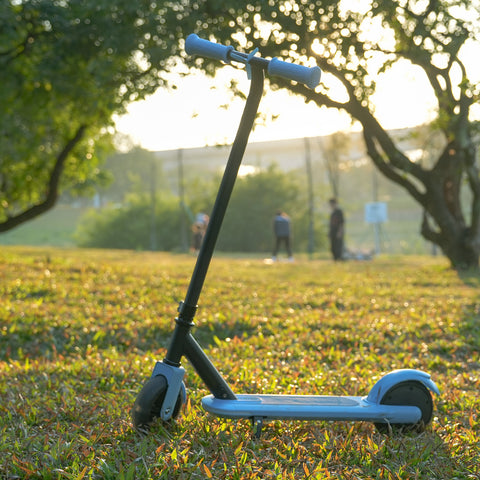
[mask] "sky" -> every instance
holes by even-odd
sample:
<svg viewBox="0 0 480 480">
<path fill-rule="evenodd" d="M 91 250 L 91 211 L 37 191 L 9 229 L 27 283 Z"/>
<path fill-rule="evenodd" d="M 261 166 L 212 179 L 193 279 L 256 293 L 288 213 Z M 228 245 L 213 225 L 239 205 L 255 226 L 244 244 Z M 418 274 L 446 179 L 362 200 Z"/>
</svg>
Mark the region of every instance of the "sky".
<svg viewBox="0 0 480 480">
<path fill-rule="evenodd" d="M 148 99 L 130 104 L 127 114 L 115 119 L 118 132 L 130 136 L 133 143 L 148 150 L 157 151 L 232 143 L 244 108 L 244 101 L 233 97 L 229 84 L 232 79 L 237 81 L 244 92 L 248 92 L 248 81 L 245 71 L 228 64 L 219 71 L 215 78 L 207 77 L 199 71 L 185 76 L 171 74 L 171 80 L 176 89 L 161 88 Z M 255 128 L 250 137 L 250 141 L 265 141 L 326 135 L 339 131 L 359 130 L 358 126 L 352 126 L 349 116 L 337 110 L 316 107 L 313 103 L 306 104 L 303 98 L 289 94 L 286 90 L 276 91 L 266 91 L 258 112 L 265 114 L 266 121 Z M 402 128 L 422 124 L 432 119 L 435 106 L 435 99 L 423 73 L 405 62 L 397 65 L 383 75 L 379 82 L 374 100 L 376 107 L 376 116 L 385 128 Z M 474 61 L 472 74 L 478 79 L 480 75 L 478 62 Z M 477 56 L 478 46 L 471 51 L 473 57 Z"/>
<path fill-rule="evenodd" d="M 210 78 L 199 72 L 184 77 L 172 75 L 171 80 L 178 87 L 172 91 L 162 88 L 146 100 L 129 105 L 128 114 L 116 119 L 117 129 L 122 133 L 129 135 L 134 142 L 149 150 L 164 150 L 230 143 L 233 141 L 244 107 L 244 101 L 234 96 L 229 85 L 230 80 L 238 80 L 243 92 L 248 93 L 248 81 L 245 71 L 231 66 L 226 66 L 220 70 L 215 78 Z M 348 115 L 333 111 L 327 116 L 323 110 L 312 104 L 306 104 L 302 98 L 293 96 L 285 91 L 267 91 L 260 104 L 259 113 L 263 114 L 269 119 L 274 115 L 276 119 L 257 126 L 251 135 L 250 141 L 258 141 L 319 135 L 342 129 L 349 123 Z"/>
</svg>

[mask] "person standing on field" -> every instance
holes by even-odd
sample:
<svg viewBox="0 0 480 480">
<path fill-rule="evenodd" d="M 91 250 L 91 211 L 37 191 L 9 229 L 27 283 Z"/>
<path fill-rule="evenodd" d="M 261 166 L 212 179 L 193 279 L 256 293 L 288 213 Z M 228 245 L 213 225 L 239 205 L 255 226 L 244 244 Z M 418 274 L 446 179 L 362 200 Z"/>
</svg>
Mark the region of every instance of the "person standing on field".
<svg viewBox="0 0 480 480">
<path fill-rule="evenodd" d="M 329 223 L 329 233 L 330 247 L 333 259 L 336 261 L 342 260 L 344 245 L 344 217 L 343 212 L 338 205 L 336 198 L 331 198 L 329 201 L 331 211 Z"/>
<path fill-rule="evenodd" d="M 272 258 L 273 261 L 276 261 L 278 252 L 281 245 L 284 244 L 286 249 L 289 261 L 293 261 L 293 258 L 291 246 L 291 222 L 289 216 L 285 213 L 281 211 L 277 211 L 274 220 L 273 226 L 275 238 L 275 244 L 273 253 Z"/>
</svg>

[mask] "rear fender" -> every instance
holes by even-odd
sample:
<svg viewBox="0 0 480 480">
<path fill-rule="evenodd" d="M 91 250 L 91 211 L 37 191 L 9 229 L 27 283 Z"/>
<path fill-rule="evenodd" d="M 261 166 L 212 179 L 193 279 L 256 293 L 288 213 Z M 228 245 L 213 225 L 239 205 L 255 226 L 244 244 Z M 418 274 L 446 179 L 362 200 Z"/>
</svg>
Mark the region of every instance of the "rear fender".
<svg viewBox="0 0 480 480">
<path fill-rule="evenodd" d="M 373 386 L 366 399 L 368 403 L 379 404 L 387 391 L 391 389 L 393 386 L 406 381 L 417 381 L 422 384 L 433 393 L 439 395 L 440 391 L 436 385 L 431 379 L 430 374 L 414 369 L 398 369 L 400 370 L 395 370 L 387 374 L 377 381 L 375 385 Z"/>
</svg>

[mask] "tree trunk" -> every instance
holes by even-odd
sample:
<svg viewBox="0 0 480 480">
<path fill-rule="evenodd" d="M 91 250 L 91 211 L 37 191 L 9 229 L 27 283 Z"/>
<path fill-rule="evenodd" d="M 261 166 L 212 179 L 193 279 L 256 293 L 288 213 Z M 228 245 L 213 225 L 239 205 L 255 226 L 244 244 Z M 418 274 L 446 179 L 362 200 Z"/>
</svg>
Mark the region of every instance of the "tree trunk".
<svg viewBox="0 0 480 480">
<path fill-rule="evenodd" d="M 424 216 L 421 231 L 424 238 L 439 246 L 450 261 L 452 266 L 457 269 L 478 268 L 480 251 L 480 232 L 476 210 L 477 195 L 480 190 L 480 177 L 469 152 L 461 148 L 451 141 L 446 147 L 435 166 L 431 171 L 425 184 L 426 189 L 424 207 Z M 468 201 L 462 196 L 462 185 L 466 184 L 466 177 L 474 198 L 471 202 L 470 226 L 468 223 L 463 212 L 468 210 L 462 206 Z M 469 176 L 468 169 L 470 165 L 478 173 Z M 432 227 L 431 219 L 436 224 Z"/>
<path fill-rule="evenodd" d="M 425 211 L 421 231 L 424 238 L 439 246 L 450 261 L 453 268 L 478 268 L 480 251 L 480 177 L 472 126 L 468 119 L 469 108 L 473 102 L 473 96 L 466 90 L 462 91 L 458 101 L 447 87 L 451 87 L 449 69 L 441 70 L 435 67 L 428 69 L 429 65 L 416 62 L 417 58 L 409 59 L 425 69 L 439 101 L 440 115 L 443 120 L 436 125 L 448 144 L 431 169 L 410 159 L 399 147 L 374 116 L 368 105 L 358 94 L 356 84 L 345 75 L 341 68 L 334 65 L 330 59 L 317 55 L 316 60 L 323 71 L 336 77 L 342 84 L 349 98 L 346 102 L 337 101 L 324 93 L 309 89 L 301 84 L 291 85 L 283 84 L 276 79 L 276 83 L 287 87 L 294 93 L 301 94 L 307 101 L 311 101 L 320 107 L 324 106 L 345 111 L 362 125 L 364 139 L 368 155 L 378 170 L 387 178 L 402 187 Z M 437 76 L 443 78 L 446 88 L 444 92 Z M 461 69 L 465 73 L 463 65 L 459 63 Z"/>
<path fill-rule="evenodd" d="M 453 268 L 458 269 L 478 268 L 479 262 L 479 254 L 478 250 L 472 242 L 470 235 L 470 229 L 457 224 L 451 231 L 447 232 L 440 230 L 435 230 L 432 228 L 431 221 L 427 212 L 424 212 L 424 215 L 421 230 L 422 236 L 427 240 L 439 246 L 445 255 L 450 261 Z"/>
<path fill-rule="evenodd" d="M 380 171 L 388 178 L 404 188 L 424 209 L 424 217 L 421 228 L 421 233 L 424 238 L 439 246 L 454 269 L 478 269 L 480 252 L 480 177 L 476 161 L 476 150 L 473 141 L 469 138 L 461 144 L 455 140 L 449 142 L 432 169 L 427 169 L 411 161 L 397 149 L 386 132 L 377 123 L 362 112 L 361 118 L 364 129 L 364 137 L 368 154 Z"/>
</svg>

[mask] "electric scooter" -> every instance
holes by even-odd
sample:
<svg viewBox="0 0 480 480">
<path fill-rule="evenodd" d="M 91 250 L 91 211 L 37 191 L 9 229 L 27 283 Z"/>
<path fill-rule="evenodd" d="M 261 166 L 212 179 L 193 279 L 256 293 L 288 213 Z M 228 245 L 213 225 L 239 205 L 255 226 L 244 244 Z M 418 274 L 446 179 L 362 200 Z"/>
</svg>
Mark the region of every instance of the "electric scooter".
<svg viewBox="0 0 480 480">
<path fill-rule="evenodd" d="M 199 298 L 218 236 L 263 92 L 265 74 L 303 83 L 313 90 L 320 81 L 320 69 L 316 67 L 307 67 L 282 61 L 276 58 L 269 60 L 255 55 L 256 51 L 249 54 L 236 51 L 233 47 L 207 41 L 192 33 L 186 40 L 185 49 L 189 55 L 199 55 L 229 64 L 232 62 L 245 65 L 251 82 L 246 104 L 234 142 L 232 146 L 207 229 L 194 269 L 184 301 L 180 302 L 175 328 L 164 361 L 156 361 L 151 378 L 146 382 L 137 397 L 131 413 L 134 427 L 139 430 L 144 430 L 158 417 L 165 422 L 177 417 L 182 406 L 186 401 L 186 390 L 183 380 L 185 371 L 181 364 L 182 356 L 187 358 L 211 393 L 202 400 L 203 409 L 217 416 L 232 419 L 250 419 L 253 423 L 255 436 L 260 436 L 264 421 L 279 419 L 350 421 L 372 421 L 380 432 L 387 433 L 400 430 L 422 431 L 432 418 L 433 407 L 432 392 L 439 395 L 439 389 L 426 372 L 410 369 L 403 369 L 390 372 L 377 381 L 367 396 L 347 396 L 235 394 L 194 338 L 191 332 Z"/>
</svg>

